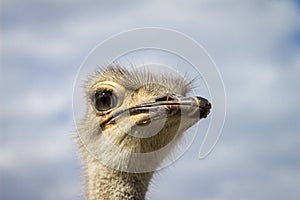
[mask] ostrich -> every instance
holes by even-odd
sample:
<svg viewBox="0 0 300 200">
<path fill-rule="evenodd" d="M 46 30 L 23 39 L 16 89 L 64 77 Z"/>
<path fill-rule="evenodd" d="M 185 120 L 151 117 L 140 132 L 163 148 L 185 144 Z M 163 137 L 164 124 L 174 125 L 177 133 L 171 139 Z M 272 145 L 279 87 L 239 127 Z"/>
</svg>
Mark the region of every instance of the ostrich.
<svg viewBox="0 0 300 200">
<path fill-rule="evenodd" d="M 151 179 L 155 170 L 171 152 L 173 147 L 168 148 L 160 153 L 143 159 L 134 155 L 144 155 L 158 151 L 166 146 L 170 143 L 177 143 L 180 138 L 186 130 L 192 126 L 202 118 L 206 118 L 211 108 L 209 101 L 201 97 L 186 97 L 187 92 L 190 90 L 190 83 L 180 76 L 178 77 L 167 75 L 159 75 L 153 72 L 134 69 L 130 70 L 124 68 L 119 65 L 111 65 L 98 72 L 87 81 L 86 94 L 88 104 L 86 114 L 82 120 L 78 128 L 79 134 L 78 140 L 79 148 L 86 166 L 86 191 L 88 200 L 112 199 L 115 200 L 140 200 L 144 199 Z"/>
</svg>

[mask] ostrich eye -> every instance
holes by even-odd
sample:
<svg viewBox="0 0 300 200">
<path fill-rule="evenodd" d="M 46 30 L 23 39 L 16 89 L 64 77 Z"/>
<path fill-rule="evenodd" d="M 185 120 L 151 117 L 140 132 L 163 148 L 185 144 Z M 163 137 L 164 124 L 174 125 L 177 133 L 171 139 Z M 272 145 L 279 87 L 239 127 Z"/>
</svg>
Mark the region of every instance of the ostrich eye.
<svg viewBox="0 0 300 200">
<path fill-rule="evenodd" d="M 117 102 L 117 98 L 115 94 L 111 91 L 99 91 L 95 93 L 94 98 L 94 104 L 95 108 L 99 111 L 105 111 L 110 109 L 116 106 Z"/>
</svg>

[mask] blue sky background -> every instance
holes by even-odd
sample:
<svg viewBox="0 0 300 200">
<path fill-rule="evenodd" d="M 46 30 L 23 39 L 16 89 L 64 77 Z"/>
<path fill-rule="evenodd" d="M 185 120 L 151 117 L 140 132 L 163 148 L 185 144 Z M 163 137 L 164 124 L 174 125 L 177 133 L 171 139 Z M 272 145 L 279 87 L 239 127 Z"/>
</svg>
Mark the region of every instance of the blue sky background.
<svg viewBox="0 0 300 200">
<path fill-rule="evenodd" d="M 128 3 L 116 1 L 67 1 L 2 0 L 0 6 L 0 93 L 0 200 L 48 200 L 61 199 L 66 200 L 83 199 L 81 164 L 76 152 L 76 146 L 72 138 L 74 127 L 72 115 L 72 98 L 73 82 L 80 64 L 94 46 L 113 34 L 132 28 L 151 26 L 171 28 L 187 34 L 203 45 L 217 64 L 223 77 L 228 97 L 226 122 L 221 139 L 212 153 L 204 160 L 197 159 L 201 138 L 197 138 L 192 146 L 175 165 L 161 171 L 154 179 L 147 196 L 150 199 L 196 200 L 200 199 L 219 200 L 260 200 L 271 199 L 275 200 L 288 199 L 295 200 L 300 198 L 300 106 L 300 7 L 298 1 L 260 1 L 256 0 L 248 1 L 229 0 L 221 1 L 210 0 L 196 1 L 132 1 Z"/>
</svg>

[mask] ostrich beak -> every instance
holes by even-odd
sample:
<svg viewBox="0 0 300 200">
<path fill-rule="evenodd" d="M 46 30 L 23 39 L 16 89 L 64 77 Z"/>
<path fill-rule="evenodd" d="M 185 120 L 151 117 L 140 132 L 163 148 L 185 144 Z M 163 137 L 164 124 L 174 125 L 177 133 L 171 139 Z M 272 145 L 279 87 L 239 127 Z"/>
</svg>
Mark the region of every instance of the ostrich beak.
<svg viewBox="0 0 300 200">
<path fill-rule="evenodd" d="M 107 125 L 115 123 L 119 119 L 125 116 L 136 116 L 141 115 L 140 120 L 136 121 L 136 125 L 145 125 L 149 123 L 153 120 L 158 120 L 165 117 L 178 116 L 183 116 L 195 119 L 207 118 L 211 108 L 211 104 L 206 98 L 196 96 L 192 97 L 184 97 L 171 94 L 172 95 L 167 95 L 161 96 L 157 98 L 151 99 L 147 102 L 131 107 L 113 112 L 110 115 L 106 120 L 101 123 L 102 129 Z"/>
<path fill-rule="evenodd" d="M 196 97 L 184 97 L 175 95 L 171 94 L 173 95 L 166 95 L 155 99 L 154 102 L 143 104 L 130 111 L 131 114 L 133 114 L 138 110 L 141 108 L 148 108 L 150 113 L 153 108 L 154 112 L 156 108 L 163 108 L 164 110 L 167 114 L 169 116 L 176 114 L 185 115 L 192 117 L 206 118 L 210 111 L 211 107 L 211 103 L 206 99 L 202 97 L 194 96 Z"/>
</svg>

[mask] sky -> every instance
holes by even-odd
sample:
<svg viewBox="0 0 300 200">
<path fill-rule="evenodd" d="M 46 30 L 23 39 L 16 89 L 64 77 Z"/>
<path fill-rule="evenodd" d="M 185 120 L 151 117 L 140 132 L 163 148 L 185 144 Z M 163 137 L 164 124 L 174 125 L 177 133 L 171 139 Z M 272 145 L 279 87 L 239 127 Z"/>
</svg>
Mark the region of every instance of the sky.
<svg viewBox="0 0 300 200">
<path fill-rule="evenodd" d="M 82 162 L 79 157 L 74 139 L 74 125 L 72 109 L 72 100 L 73 84 L 79 67 L 88 54 L 96 45 L 112 35 L 129 29 L 145 27 L 159 27 L 177 30 L 191 37 L 205 48 L 218 67 L 223 79 L 227 97 L 227 108 L 226 119 L 221 138 L 212 153 L 203 160 L 197 159 L 202 137 L 197 137 L 188 151 L 173 165 L 158 172 L 151 184 L 147 195 L 147 199 L 233 200 L 300 199 L 300 122 L 300 92 L 300 5 L 298 1 L 259 0 L 245 1 L 231 0 L 217 1 L 213 0 L 191 1 L 132 1 L 128 2 L 110 1 L 70 1 L 2 0 L 0 4 L 0 173 L 0 200 L 44 200 L 61 199 L 65 200 L 84 199 Z"/>
</svg>

